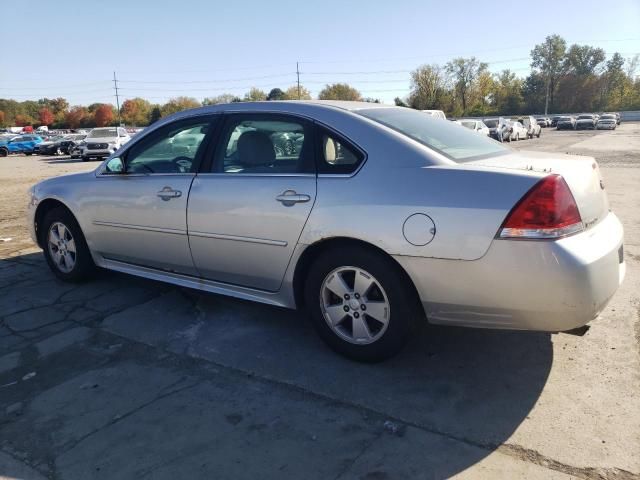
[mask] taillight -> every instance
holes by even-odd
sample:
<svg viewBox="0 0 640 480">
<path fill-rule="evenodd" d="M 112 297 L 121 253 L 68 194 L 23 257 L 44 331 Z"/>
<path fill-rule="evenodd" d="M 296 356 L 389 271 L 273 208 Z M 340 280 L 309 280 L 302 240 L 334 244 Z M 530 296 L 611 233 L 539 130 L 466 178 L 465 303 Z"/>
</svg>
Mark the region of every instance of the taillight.
<svg viewBox="0 0 640 480">
<path fill-rule="evenodd" d="M 535 184 L 513 208 L 503 223 L 498 233 L 498 238 L 527 239 L 553 239 L 562 237 L 582 231 L 584 228 L 576 202 L 564 178 L 559 175 L 549 175 Z"/>
</svg>

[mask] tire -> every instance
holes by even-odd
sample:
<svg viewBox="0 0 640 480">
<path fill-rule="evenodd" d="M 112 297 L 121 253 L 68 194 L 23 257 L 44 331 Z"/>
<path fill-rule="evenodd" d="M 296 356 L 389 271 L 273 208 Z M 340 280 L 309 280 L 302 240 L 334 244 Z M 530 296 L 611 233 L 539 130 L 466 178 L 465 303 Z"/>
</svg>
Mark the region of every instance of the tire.
<svg viewBox="0 0 640 480">
<path fill-rule="evenodd" d="M 88 162 L 89 160 L 89 158 L 85 156 L 83 156 L 81 157 L 83 162 Z"/>
<path fill-rule="evenodd" d="M 304 298 L 305 307 L 318 334 L 334 351 L 354 360 L 364 362 L 379 362 L 396 355 L 406 344 L 416 330 L 421 316 L 421 306 L 412 287 L 398 265 L 381 254 L 363 248 L 347 247 L 339 250 L 330 250 L 319 255 L 312 264 L 305 282 Z M 359 292 L 355 282 L 356 275 L 362 282 L 359 286 L 370 285 L 364 292 Z M 339 297 L 331 290 L 349 292 Z M 371 312 L 375 311 L 379 321 L 367 312 L 363 305 Z M 332 317 L 336 321 L 332 327 L 329 323 Z M 357 325 L 361 336 L 353 329 Z"/>
<path fill-rule="evenodd" d="M 0 148 L 0 157 L 7 157 L 8 155 L 8 150 L 4 148 Z"/>
<path fill-rule="evenodd" d="M 33 152 L 25 152 L 26 157 L 27 156 L 29 156 L 33 155 Z"/>
<path fill-rule="evenodd" d="M 58 147 L 55 152 L 55 156 L 56 155 L 60 156 L 64 154 L 64 153 L 60 147 Z"/>
<path fill-rule="evenodd" d="M 541 136 L 542 131 L 540 130 L 537 134 L 537 138 L 540 138 Z"/>
<path fill-rule="evenodd" d="M 67 282 L 79 282 L 89 278 L 96 268 L 81 229 L 73 215 L 66 208 L 58 207 L 46 213 L 39 229 L 40 233 L 40 243 L 46 260 L 53 273 L 60 279 Z M 63 261 L 55 254 L 62 249 L 63 251 Z M 55 244 L 56 237 L 64 242 Z"/>
</svg>

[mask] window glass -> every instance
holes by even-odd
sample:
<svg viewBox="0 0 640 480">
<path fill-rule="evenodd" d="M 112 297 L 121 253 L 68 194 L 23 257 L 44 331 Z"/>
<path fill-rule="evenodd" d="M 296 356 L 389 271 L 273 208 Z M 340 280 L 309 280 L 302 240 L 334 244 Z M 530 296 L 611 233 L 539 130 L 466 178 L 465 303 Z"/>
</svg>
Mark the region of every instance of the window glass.
<svg viewBox="0 0 640 480">
<path fill-rule="evenodd" d="M 209 121 L 200 121 L 202 122 L 168 126 L 155 133 L 151 138 L 146 139 L 131 148 L 127 154 L 126 169 L 127 173 L 188 173 L 192 171 L 195 165 L 195 159 L 199 149 L 202 144 L 209 127 Z"/>
<path fill-rule="evenodd" d="M 282 174 L 307 173 L 313 170 L 312 158 L 309 152 L 309 137 L 303 124 L 293 119 L 285 119 L 278 117 L 270 119 L 268 115 L 262 115 L 250 117 L 238 115 L 233 115 L 229 121 L 220 141 L 222 146 L 217 153 L 215 165 L 218 172 L 238 174 Z"/>
<path fill-rule="evenodd" d="M 352 148 L 348 146 L 334 135 L 327 132 L 323 132 L 320 137 L 321 143 L 320 164 L 318 168 L 319 173 L 347 174 L 355 171 L 363 158 L 361 154 Z"/>
<path fill-rule="evenodd" d="M 455 161 L 460 162 L 469 161 L 479 157 L 502 154 L 506 154 L 510 151 L 498 142 L 465 129 L 461 129 L 450 122 L 445 122 L 427 115 L 422 112 L 408 108 L 394 107 L 374 108 L 354 111 L 356 113 L 378 122 L 403 134 L 417 141 Z"/>
</svg>

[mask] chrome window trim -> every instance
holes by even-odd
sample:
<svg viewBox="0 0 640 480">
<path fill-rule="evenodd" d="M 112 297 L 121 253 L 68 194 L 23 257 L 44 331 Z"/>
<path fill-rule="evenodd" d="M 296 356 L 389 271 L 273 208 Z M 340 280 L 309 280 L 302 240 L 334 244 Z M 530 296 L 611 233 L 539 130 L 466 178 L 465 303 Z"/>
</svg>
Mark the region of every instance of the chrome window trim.
<svg viewBox="0 0 640 480">
<path fill-rule="evenodd" d="M 189 231 L 187 235 L 191 236 L 205 238 L 209 238 L 244 242 L 251 243 L 270 245 L 274 246 L 285 247 L 288 245 L 288 242 L 280 240 L 275 240 L 258 238 L 224 234 L 213 233 L 193 231 Z"/>
<path fill-rule="evenodd" d="M 103 168 L 101 172 L 96 171 L 96 178 L 116 178 L 139 177 L 148 177 L 171 176 L 191 176 L 193 177 L 197 174 L 194 172 L 172 173 L 110 173 L 104 172 Z"/>
</svg>

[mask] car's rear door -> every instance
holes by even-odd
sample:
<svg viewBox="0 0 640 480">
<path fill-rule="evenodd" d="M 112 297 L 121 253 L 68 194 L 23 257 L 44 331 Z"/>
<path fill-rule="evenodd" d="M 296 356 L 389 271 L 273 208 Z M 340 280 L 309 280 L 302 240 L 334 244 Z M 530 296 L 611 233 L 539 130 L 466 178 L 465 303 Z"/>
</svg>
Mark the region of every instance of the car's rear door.
<svg viewBox="0 0 640 480">
<path fill-rule="evenodd" d="M 91 250 L 108 259 L 174 272 L 196 275 L 190 252 L 187 234 L 186 215 L 189 192 L 198 164 L 206 149 L 206 145 L 215 126 L 215 116 L 200 116 L 171 123 L 140 139 L 122 154 L 126 172 L 112 172 L 107 169 L 98 175 L 91 193 L 84 201 L 82 210 L 92 224 L 87 237 Z M 187 136 L 190 141 L 185 145 L 180 139 Z M 118 162 L 108 161 L 107 166 Z"/>
<path fill-rule="evenodd" d="M 314 158 L 313 125 L 305 119 L 281 114 L 234 113 L 226 115 L 210 164 L 195 177 L 190 193 L 187 219 L 190 245 L 195 265 L 203 278 L 221 282 L 271 291 L 279 289 L 295 247 L 314 203 L 316 194 L 316 176 Z"/>
</svg>

